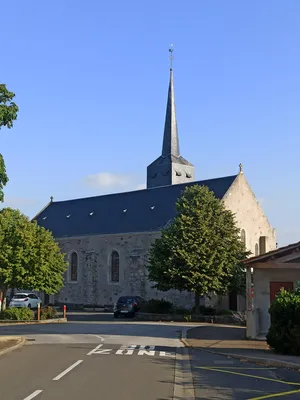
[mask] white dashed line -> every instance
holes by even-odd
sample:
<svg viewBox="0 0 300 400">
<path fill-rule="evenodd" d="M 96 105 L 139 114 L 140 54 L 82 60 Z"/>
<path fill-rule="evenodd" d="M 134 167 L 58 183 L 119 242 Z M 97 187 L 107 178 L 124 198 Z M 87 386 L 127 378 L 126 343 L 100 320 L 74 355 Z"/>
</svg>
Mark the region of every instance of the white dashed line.
<svg viewBox="0 0 300 400">
<path fill-rule="evenodd" d="M 36 390 L 36 391 L 31 394 L 32 395 L 27 396 L 24 400 L 30 400 L 37 396 L 38 395 L 43 391 L 41 390 Z"/>
<path fill-rule="evenodd" d="M 59 380 L 60 379 L 69 372 L 81 363 L 83 362 L 83 360 L 79 360 L 76 362 L 60 374 L 54 378 L 52 379 L 55 381 Z"/>
</svg>

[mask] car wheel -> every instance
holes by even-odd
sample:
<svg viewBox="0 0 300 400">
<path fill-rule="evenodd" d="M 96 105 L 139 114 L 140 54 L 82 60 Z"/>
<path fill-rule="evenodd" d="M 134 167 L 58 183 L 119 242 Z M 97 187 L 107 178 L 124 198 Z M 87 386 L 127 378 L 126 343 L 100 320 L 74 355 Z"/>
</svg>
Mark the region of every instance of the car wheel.
<svg viewBox="0 0 300 400">
<path fill-rule="evenodd" d="M 118 313 L 114 313 L 114 318 L 118 318 L 119 314 Z"/>
<path fill-rule="evenodd" d="M 31 304 L 28 304 L 28 308 L 31 309 Z"/>
</svg>

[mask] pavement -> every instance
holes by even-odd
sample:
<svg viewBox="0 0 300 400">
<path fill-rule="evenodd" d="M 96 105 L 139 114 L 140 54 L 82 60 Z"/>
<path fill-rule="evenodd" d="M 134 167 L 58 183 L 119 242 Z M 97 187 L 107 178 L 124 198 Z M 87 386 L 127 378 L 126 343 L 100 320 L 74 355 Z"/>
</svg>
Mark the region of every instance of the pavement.
<svg viewBox="0 0 300 400">
<path fill-rule="evenodd" d="M 190 329 L 187 333 L 186 337 L 183 341 L 187 346 L 196 349 L 200 349 L 222 355 L 230 356 L 233 358 L 242 359 L 251 362 L 259 363 L 266 366 L 275 366 L 300 370 L 300 357 L 296 356 L 283 355 L 277 354 L 271 350 L 265 341 L 246 340 L 246 331 L 244 327 L 238 327 L 219 325 L 203 324 L 195 328 Z"/>
<path fill-rule="evenodd" d="M 25 339 L 22 337 L 18 336 L 14 337 L 10 336 L 1 336 L 0 339 L 0 356 L 5 354 L 20 347 L 25 343 Z"/>
<path fill-rule="evenodd" d="M 194 400 L 193 382 L 188 351 L 180 340 L 180 333 L 193 325 L 175 324 L 139 323 L 124 319 L 115 321 L 111 314 L 109 320 L 105 314 L 102 321 L 85 321 L 80 315 L 71 322 L 62 324 L 6 325 L 0 326 L 0 335 L 14 336 L 19 335 L 25 337 L 27 341 L 23 347 L 0 357 L 0 400 L 49 400 L 54 398 L 58 400 L 81 400 L 88 395 L 92 398 L 104 398 L 108 400 L 166 400 L 177 399 Z"/>
<path fill-rule="evenodd" d="M 195 329 L 195 324 L 180 323 L 137 322 L 130 320 L 114 320 L 111 315 L 98 316 L 96 321 L 92 321 L 89 316 L 85 319 L 83 313 L 73 313 L 72 321 L 62 324 L 47 324 L 0 326 L 0 335 L 5 335 L 11 339 L 19 335 L 27 339 L 25 345 L 0 357 L 0 399 L 11 400 L 81 400 L 86 396 L 108 400 L 172 400 L 218 399 L 257 400 L 283 396 L 288 400 L 300 399 L 300 376 L 298 371 L 276 367 L 266 367 L 222 355 L 209 353 L 201 348 L 185 347 L 180 338 L 188 336 L 188 340 L 196 340 L 191 333 L 200 331 L 207 340 L 212 340 L 222 332 L 209 324 L 203 324 Z M 232 335 L 238 335 L 242 332 L 235 330 Z"/>
<path fill-rule="evenodd" d="M 283 398 L 287 400 L 295 400 L 300 398 L 300 375 L 298 371 L 281 368 L 261 366 L 253 363 L 245 362 L 228 357 L 210 353 L 199 349 L 194 349 L 190 348 L 191 366 L 193 377 L 195 396 L 197 400 L 205 400 L 209 399 L 214 400 L 255 400 Z"/>
</svg>

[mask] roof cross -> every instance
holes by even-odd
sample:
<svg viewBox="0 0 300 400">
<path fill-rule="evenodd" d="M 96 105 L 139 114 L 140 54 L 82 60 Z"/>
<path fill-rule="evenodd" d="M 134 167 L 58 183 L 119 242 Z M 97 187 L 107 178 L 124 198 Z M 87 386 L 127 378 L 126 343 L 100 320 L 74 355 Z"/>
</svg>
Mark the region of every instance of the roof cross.
<svg viewBox="0 0 300 400">
<path fill-rule="evenodd" d="M 174 47 L 173 49 L 173 45 L 172 43 L 169 49 L 170 57 L 170 68 L 172 71 L 173 63 L 173 59 L 174 59 L 173 55 Z"/>
</svg>

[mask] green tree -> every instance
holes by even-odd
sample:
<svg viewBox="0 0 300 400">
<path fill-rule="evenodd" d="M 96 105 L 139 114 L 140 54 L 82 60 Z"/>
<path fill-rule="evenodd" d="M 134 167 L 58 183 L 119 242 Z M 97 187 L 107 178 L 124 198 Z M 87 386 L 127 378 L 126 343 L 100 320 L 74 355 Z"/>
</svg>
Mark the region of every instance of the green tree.
<svg viewBox="0 0 300 400">
<path fill-rule="evenodd" d="M 287 291 L 282 288 L 271 305 L 269 310 L 271 322 L 269 330 L 266 336 L 267 342 L 269 346 L 279 353 L 300 356 L 300 323 L 299 325 L 300 317 L 300 292 L 299 288 L 294 291 Z"/>
<path fill-rule="evenodd" d="M 63 286 L 63 275 L 66 270 L 66 263 L 64 255 L 55 241 L 51 233 L 38 225 L 36 221 L 32 222 L 24 215 L 20 211 L 9 208 L 5 208 L 0 211 L 0 287 L 5 296 L 7 289 L 20 287 L 23 289 L 42 291 L 49 295 L 57 293 Z"/>
<path fill-rule="evenodd" d="M 186 290 L 195 293 L 196 307 L 199 307 L 199 297 L 214 291 L 219 294 L 224 294 L 233 288 L 237 289 L 242 281 L 241 277 L 244 273 L 241 262 L 248 255 L 243 244 L 240 239 L 240 230 L 236 227 L 234 214 L 225 208 L 224 203 L 215 197 L 213 192 L 205 186 L 194 185 L 186 188 L 176 204 L 177 213 L 173 221 L 161 231 L 161 237 L 152 244 L 149 253 L 147 266 L 150 280 L 154 282 L 154 287 L 163 291 L 174 289 L 181 291 Z"/>
<path fill-rule="evenodd" d="M 6 85 L 0 83 L 0 130 L 3 126 L 9 128 L 13 128 L 13 123 L 17 118 L 18 110 L 18 106 L 13 101 L 15 94 L 7 90 Z M 0 202 L 3 202 L 4 198 L 3 188 L 8 183 L 8 178 L 6 173 L 6 169 L 4 161 L 2 154 L 0 154 Z"/>
</svg>

